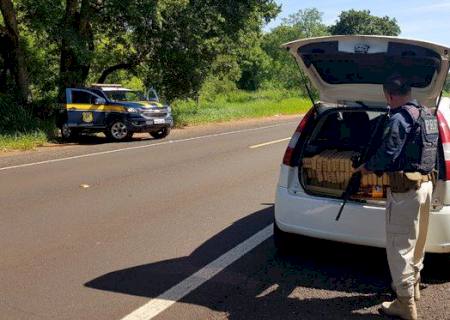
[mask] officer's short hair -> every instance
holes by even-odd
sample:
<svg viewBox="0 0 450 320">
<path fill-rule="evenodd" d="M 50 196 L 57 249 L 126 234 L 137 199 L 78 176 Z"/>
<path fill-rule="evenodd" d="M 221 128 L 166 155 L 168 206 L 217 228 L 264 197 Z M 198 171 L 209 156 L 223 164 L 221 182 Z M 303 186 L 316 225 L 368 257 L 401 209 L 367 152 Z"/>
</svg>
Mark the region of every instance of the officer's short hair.
<svg viewBox="0 0 450 320">
<path fill-rule="evenodd" d="M 399 74 L 393 74 L 386 79 L 383 85 L 383 90 L 387 93 L 392 95 L 403 96 L 408 95 L 411 91 L 411 87 L 409 81 L 405 78 Z"/>
</svg>

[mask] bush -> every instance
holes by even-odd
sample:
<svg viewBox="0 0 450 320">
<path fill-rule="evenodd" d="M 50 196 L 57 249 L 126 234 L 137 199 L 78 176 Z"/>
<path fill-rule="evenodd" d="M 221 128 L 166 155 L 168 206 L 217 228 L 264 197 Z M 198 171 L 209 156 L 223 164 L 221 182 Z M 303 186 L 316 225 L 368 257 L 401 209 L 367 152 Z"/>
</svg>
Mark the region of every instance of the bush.
<svg viewBox="0 0 450 320">
<path fill-rule="evenodd" d="M 297 92 L 284 89 L 271 89 L 252 92 L 237 90 L 224 94 L 217 95 L 215 100 L 209 101 L 200 96 L 199 103 L 193 100 L 177 100 L 172 103 L 172 107 L 175 124 L 178 128 L 188 125 L 193 125 L 211 122 L 228 121 L 236 119 L 264 117 L 269 116 L 285 114 L 297 114 L 305 112 L 309 109 L 311 104 L 309 99 L 299 97 Z"/>
<path fill-rule="evenodd" d="M 21 106 L 16 104 L 16 103 L 12 97 L 4 95 L 0 95 L 0 134 L 15 134 L 19 132 L 25 133 L 26 132 L 31 132 L 37 130 L 39 127 L 39 120 L 34 117 L 32 113 L 26 110 Z"/>
<path fill-rule="evenodd" d="M 181 127 L 185 126 L 189 124 L 189 120 L 199 113 L 199 105 L 193 100 L 190 99 L 186 100 L 175 100 L 172 104 L 172 113 L 174 120 L 174 122 L 177 127 Z"/>
<path fill-rule="evenodd" d="M 225 95 L 237 91 L 236 84 L 232 81 L 228 79 L 220 79 L 211 75 L 204 83 L 199 93 L 201 100 L 211 102 L 216 100 L 221 95 Z"/>
<path fill-rule="evenodd" d="M 13 97 L 5 95 L 0 95 L 0 151 L 17 150 L 25 150 L 32 149 L 36 147 L 44 145 L 48 140 L 54 138 L 55 128 L 55 123 L 52 116 L 55 106 L 53 100 L 42 100 L 38 103 L 34 103 L 30 108 L 35 110 L 35 112 L 29 111 L 16 103 Z"/>
</svg>

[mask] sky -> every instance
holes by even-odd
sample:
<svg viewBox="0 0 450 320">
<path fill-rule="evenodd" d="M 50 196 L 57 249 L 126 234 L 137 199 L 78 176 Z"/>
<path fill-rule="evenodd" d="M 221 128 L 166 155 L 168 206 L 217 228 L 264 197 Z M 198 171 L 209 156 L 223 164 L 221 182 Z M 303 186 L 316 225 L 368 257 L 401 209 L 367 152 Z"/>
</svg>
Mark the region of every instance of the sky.
<svg viewBox="0 0 450 320">
<path fill-rule="evenodd" d="M 450 0 L 380 0 L 376 1 L 372 0 L 359 1 L 353 0 L 276 0 L 276 2 L 282 6 L 282 10 L 276 19 L 268 24 L 265 28 L 267 31 L 280 24 L 283 18 L 285 18 L 301 9 L 312 8 L 316 8 L 323 13 L 323 22 L 327 25 L 331 25 L 335 23 L 340 13 L 351 9 L 360 10 L 370 10 L 371 14 L 382 17 L 387 15 L 391 18 L 396 18 L 397 23 L 400 27 L 401 31 L 400 37 L 418 39 L 441 44 L 450 47 Z"/>
</svg>

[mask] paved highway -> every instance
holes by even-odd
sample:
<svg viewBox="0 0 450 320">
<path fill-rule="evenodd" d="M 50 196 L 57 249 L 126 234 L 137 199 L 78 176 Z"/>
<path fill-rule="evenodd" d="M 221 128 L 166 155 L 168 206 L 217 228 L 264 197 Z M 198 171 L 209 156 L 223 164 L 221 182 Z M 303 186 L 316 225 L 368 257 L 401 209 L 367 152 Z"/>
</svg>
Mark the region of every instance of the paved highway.
<svg viewBox="0 0 450 320">
<path fill-rule="evenodd" d="M 280 163 L 287 141 L 298 123 L 298 118 L 276 119 L 244 122 L 175 131 L 165 140 L 139 139 L 129 143 L 103 143 L 101 138 L 85 138 L 80 145 L 0 157 L 0 319 L 197 319 L 384 319 L 377 313 L 377 305 L 385 299 L 390 299 L 388 273 L 383 250 L 371 249 L 300 239 L 298 254 L 282 257 L 277 254 L 271 242 L 274 192 Z M 448 276 L 433 266 L 425 275 L 424 297 L 419 306 L 423 314 L 432 308 L 429 319 L 445 319 L 449 314 L 450 285 Z"/>
</svg>

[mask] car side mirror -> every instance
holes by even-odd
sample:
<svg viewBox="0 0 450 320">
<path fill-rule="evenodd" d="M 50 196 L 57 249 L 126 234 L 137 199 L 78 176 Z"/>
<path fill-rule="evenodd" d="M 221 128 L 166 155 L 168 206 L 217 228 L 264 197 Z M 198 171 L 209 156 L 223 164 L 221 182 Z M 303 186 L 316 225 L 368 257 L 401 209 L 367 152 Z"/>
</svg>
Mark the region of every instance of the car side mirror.
<svg viewBox="0 0 450 320">
<path fill-rule="evenodd" d="M 94 105 L 101 105 L 106 104 L 106 100 L 103 98 L 96 98 L 94 101 Z"/>
</svg>

